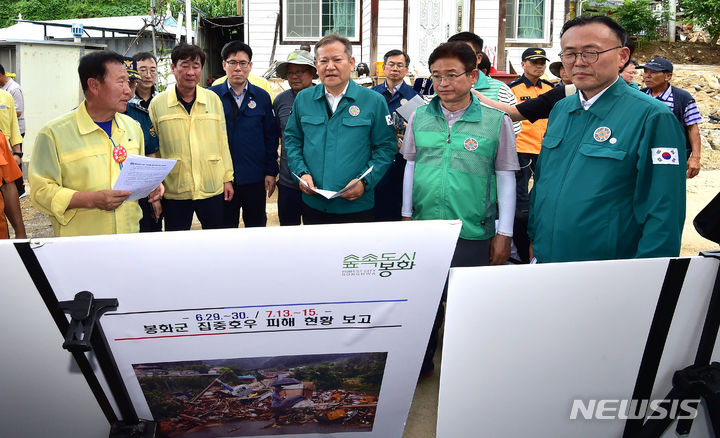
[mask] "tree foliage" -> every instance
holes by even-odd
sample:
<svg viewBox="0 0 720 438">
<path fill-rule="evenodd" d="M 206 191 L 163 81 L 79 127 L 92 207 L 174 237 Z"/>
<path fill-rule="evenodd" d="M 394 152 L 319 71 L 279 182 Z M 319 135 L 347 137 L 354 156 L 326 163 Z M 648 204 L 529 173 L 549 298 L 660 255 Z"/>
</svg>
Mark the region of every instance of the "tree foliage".
<svg viewBox="0 0 720 438">
<path fill-rule="evenodd" d="M 0 10 L 0 27 L 8 27 L 15 23 L 11 20 L 18 18 L 18 14 L 22 14 L 22 18 L 28 20 L 52 20 L 82 18 L 145 15 L 149 13 L 151 0 L 75 0 L 71 1 L 63 0 L 6 0 Z M 192 6 L 204 12 L 209 17 L 236 15 L 237 0 L 193 0 Z M 171 0 L 156 0 L 156 14 L 164 14 L 168 3 L 170 4 L 173 15 L 177 17 L 178 12 L 184 8 L 184 4 Z"/>
<path fill-rule="evenodd" d="M 654 10 L 654 3 L 650 0 L 625 0 L 622 5 L 602 8 L 600 12 L 604 15 L 606 14 L 610 16 L 614 19 L 627 31 L 630 36 L 639 36 L 646 40 L 656 40 L 660 38 L 660 31 L 669 20 L 669 13 L 666 1 L 662 1 L 662 8 L 660 14 Z"/>
<path fill-rule="evenodd" d="M 720 35 L 720 1 L 716 0 L 679 0 L 679 6 L 684 12 L 685 21 L 704 28 L 710 35 L 712 45 L 716 44 Z"/>
</svg>

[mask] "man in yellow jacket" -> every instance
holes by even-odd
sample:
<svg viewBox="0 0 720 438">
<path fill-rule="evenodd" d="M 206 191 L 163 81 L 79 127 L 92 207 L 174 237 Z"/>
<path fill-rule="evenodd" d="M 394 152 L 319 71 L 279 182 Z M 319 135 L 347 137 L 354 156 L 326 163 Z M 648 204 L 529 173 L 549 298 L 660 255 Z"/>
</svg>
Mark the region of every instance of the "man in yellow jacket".
<svg viewBox="0 0 720 438">
<path fill-rule="evenodd" d="M 138 232 L 142 214 L 137 201 L 126 201 L 131 191 L 111 190 L 128 154 L 144 155 L 144 138 L 138 123 L 123 113 L 132 94 L 129 85 L 129 76 L 122 56 L 112 51 L 96 51 L 80 58 L 78 71 L 85 99 L 75 110 L 50 122 L 38 132 L 29 168 L 30 197 L 34 205 L 49 216 L 56 236 L 68 236 Z M 150 195 L 151 202 L 162 197 L 164 189 L 161 184 Z"/>
<path fill-rule="evenodd" d="M 171 54 L 171 68 L 177 83 L 156 96 L 150 104 L 149 111 L 159 142 L 158 156 L 178 160 L 165 181 L 166 186 L 164 207 L 166 231 L 190 230 L 194 212 L 204 229 L 222 228 L 224 203 L 233 199 L 233 165 L 229 149 L 223 107 L 219 97 L 214 92 L 198 86 L 206 56 L 201 48 L 195 45 L 181 44 L 174 48 Z"/>
</svg>

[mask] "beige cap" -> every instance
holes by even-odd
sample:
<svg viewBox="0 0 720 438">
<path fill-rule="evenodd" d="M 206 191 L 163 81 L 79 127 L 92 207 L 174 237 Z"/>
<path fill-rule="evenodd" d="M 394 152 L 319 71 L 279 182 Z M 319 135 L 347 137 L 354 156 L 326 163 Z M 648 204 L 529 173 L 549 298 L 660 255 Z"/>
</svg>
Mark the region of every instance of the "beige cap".
<svg viewBox="0 0 720 438">
<path fill-rule="evenodd" d="M 291 52 L 288 56 L 287 61 L 281 63 L 277 65 L 276 72 L 278 76 L 283 79 L 287 79 L 287 70 L 289 64 L 302 65 L 306 65 L 312 67 L 315 71 L 316 69 L 312 55 L 307 51 L 298 49 Z M 315 72 L 313 77 L 317 78 L 316 70 Z"/>
</svg>

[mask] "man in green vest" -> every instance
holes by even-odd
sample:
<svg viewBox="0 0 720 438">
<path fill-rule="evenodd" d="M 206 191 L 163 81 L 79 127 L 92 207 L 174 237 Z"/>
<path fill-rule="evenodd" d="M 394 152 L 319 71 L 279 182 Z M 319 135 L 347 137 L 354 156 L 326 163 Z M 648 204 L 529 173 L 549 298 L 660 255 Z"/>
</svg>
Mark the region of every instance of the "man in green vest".
<svg viewBox="0 0 720 438">
<path fill-rule="evenodd" d="M 427 105 L 420 107 L 409 120 L 401 152 L 407 161 L 403 189 L 403 220 L 460 219 L 463 223 L 451 264 L 454 267 L 504 264 L 509 259 L 515 206 L 515 171 L 519 170 L 512 121 L 502 112 L 481 104 L 470 92 L 478 77 L 476 53 L 464 42 L 450 42 L 438 46 L 431 54 L 428 62 L 437 96 Z M 423 371 L 431 371 L 438 330 L 442 322 L 442 303 L 423 364 Z"/>
</svg>

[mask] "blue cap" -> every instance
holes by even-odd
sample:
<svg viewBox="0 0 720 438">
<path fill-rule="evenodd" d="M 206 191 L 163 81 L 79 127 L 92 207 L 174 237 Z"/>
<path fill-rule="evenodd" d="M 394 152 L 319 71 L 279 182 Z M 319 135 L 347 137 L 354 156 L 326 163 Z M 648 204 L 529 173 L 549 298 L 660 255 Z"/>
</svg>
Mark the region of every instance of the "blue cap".
<svg viewBox="0 0 720 438">
<path fill-rule="evenodd" d="M 135 59 L 131 57 L 123 57 L 123 63 L 127 70 L 130 79 L 142 79 L 142 78 L 137 69 L 137 63 Z"/>
<path fill-rule="evenodd" d="M 664 58 L 660 57 L 656 57 L 651 59 L 644 65 L 639 68 L 654 70 L 652 71 L 662 71 L 673 72 L 673 64 L 668 60 Z"/>
</svg>

